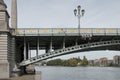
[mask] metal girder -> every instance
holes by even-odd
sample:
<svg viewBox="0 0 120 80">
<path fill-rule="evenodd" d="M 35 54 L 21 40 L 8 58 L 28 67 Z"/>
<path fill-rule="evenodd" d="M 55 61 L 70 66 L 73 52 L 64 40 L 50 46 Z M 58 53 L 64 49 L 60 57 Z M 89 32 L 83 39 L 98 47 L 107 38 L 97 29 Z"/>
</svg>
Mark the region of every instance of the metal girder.
<svg viewBox="0 0 120 80">
<path fill-rule="evenodd" d="M 56 50 L 48 53 L 46 54 L 47 53 L 37 56 L 39 57 L 34 57 L 30 59 L 22 61 L 19 65 L 20 66 L 25 66 L 36 62 L 48 59 L 54 57 L 68 54 L 76 52 L 87 51 L 88 50 L 92 50 L 97 48 L 101 48 L 108 47 L 109 49 L 109 46 L 120 45 L 120 40 L 112 40 L 110 41 L 106 41 L 96 42 L 84 44 L 73 46 L 61 49 Z"/>
</svg>

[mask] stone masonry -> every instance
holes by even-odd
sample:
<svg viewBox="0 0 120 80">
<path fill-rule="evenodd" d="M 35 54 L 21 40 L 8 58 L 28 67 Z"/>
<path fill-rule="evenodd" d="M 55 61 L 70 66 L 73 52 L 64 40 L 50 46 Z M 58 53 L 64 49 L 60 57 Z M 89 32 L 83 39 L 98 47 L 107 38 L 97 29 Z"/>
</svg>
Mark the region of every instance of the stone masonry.
<svg viewBox="0 0 120 80">
<path fill-rule="evenodd" d="M 0 0 L 0 79 L 9 78 L 11 75 L 12 77 L 12 72 L 15 66 L 15 61 L 14 56 L 15 58 L 15 51 L 14 53 L 15 49 L 14 51 L 15 47 L 14 42 L 14 38 L 11 37 L 11 35 L 9 25 L 9 15 L 6 9 L 7 7 L 3 0 Z"/>
</svg>

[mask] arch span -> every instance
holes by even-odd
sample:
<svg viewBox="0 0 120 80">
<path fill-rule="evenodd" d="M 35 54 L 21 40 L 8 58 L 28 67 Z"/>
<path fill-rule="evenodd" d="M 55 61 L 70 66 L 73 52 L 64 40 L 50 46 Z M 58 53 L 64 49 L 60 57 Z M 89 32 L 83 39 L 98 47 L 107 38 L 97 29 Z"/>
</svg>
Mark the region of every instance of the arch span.
<svg viewBox="0 0 120 80">
<path fill-rule="evenodd" d="M 53 51 L 52 52 L 43 54 L 38 56 L 39 57 L 34 57 L 30 59 L 23 61 L 18 65 L 20 66 L 25 66 L 36 62 L 44 60 L 55 57 L 68 54 L 78 52 L 88 51 L 97 50 L 103 50 L 107 49 L 112 50 L 118 50 L 119 47 L 117 46 L 120 46 L 120 40 L 114 40 L 110 41 L 105 41 L 90 43 L 85 44 L 69 47 L 65 48 Z"/>
</svg>

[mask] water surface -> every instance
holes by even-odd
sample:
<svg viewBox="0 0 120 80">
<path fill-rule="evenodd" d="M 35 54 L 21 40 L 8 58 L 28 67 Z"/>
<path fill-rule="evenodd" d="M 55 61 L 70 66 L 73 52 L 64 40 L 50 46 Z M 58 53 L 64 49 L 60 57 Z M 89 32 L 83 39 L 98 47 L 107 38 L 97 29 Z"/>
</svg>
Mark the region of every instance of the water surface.
<svg viewBox="0 0 120 80">
<path fill-rule="evenodd" d="M 36 67 L 36 71 L 37 70 L 42 72 L 42 80 L 120 80 L 120 68 L 112 67 L 51 67 L 45 66 L 47 67 Z"/>
</svg>

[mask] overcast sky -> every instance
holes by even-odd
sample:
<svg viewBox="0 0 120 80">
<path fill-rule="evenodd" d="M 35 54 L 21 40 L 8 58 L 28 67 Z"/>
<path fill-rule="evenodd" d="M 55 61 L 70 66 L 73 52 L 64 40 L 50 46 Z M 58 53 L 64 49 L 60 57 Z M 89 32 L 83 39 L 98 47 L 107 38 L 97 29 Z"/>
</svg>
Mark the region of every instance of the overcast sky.
<svg viewBox="0 0 120 80">
<path fill-rule="evenodd" d="M 18 26 L 19 28 L 26 27 L 38 27 L 36 28 L 50 27 L 50 28 L 54 27 L 56 28 L 61 27 L 65 28 L 64 27 L 68 28 L 72 27 L 73 28 L 77 28 L 77 17 L 74 16 L 73 10 L 79 5 L 81 5 L 81 8 L 84 9 L 85 9 L 85 13 L 84 17 L 81 18 L 81 28 L 114 28 L 119 28 L 120 26 L 120 21 L 119 23 L 120 15 L 120 0 L 85 0 L 17 0 L 18 2 Z M 9 13 L 11 13 L 10 10 L 10 6 L 11 2 L 10 1 L 12 0 L 5 0 L 8 6 Z"/>
<path fill-rule="evenodd" d="M 120 28 L 120 0 L 18 0 L 18 28 L 77 28 L 78 24 L 77 19 L 78 18 L 74 16 L 73 10 L 79 5 L 81 5 L 81 8 L 84 9 L 85 9 L 85 13 L 84 17 L 81 17 L 81 28 Z M 11 0 L 5 0 L 6 3 L 8 7 L 9 14 L 12 12 L 10 12 L 11 10 Z M 112 53 L 120 53 L 120 52 L 108 52 L 111 54 L 104 54 L 107 52 L 105 51 L 104 50 L 103 54 L 108 55 L 111 59 L 113 55 Z M 95 55 L 91 55 L 91 57 L 89 58 L 96 57 Z M 89 53 L 87 53 L 86 52 L 87 56 L 90 56 Z M 93 52 L 96 53 L 102 53 L 100 52 Z M 86 53 L 80 53 L 82 54 L 84 55 Z M 101 57 L 99 54 L 98 57 Z M 92 51 L 91 53 L 93 53 Z"/>
</svg>

